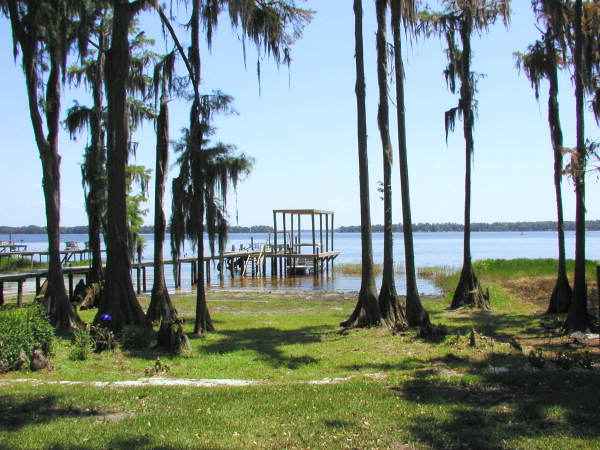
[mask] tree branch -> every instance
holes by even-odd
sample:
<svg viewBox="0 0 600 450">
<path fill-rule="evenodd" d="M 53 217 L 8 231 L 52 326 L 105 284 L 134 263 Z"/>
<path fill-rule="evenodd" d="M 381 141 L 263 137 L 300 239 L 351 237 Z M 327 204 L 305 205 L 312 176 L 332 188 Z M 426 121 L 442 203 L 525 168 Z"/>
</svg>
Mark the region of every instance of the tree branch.
<svg viewBox="0 0 600 450">
<path fill-rule="evenodd" d="M 190 62 L 186 55 L 184 50 L 181 44 L 178 39 L 176 34 L 169 20 L 164 13 L 161 6 L 159 5 L 157 1 L 154 1 L 154 7 L 158 13 L 163 23 L 167 28 L 185 64 L 192 82 L 194 89 L 194 94 L 195 100 L 197 105 L 200 105 L 200 95 L 198 89 L 198 84 L 193 70 Z"/>
</svg>

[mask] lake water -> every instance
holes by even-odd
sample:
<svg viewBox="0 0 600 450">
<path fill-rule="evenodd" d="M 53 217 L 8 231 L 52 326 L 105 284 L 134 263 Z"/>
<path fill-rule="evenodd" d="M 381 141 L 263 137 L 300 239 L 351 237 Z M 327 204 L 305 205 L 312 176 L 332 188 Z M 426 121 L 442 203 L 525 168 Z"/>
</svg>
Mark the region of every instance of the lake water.
<svg viewBox="0 0 600 450">
<path fill-rule="evenodd" d="M 557 258 L 556 232 L 477 232 L 472 234 L 472 253 L 474 260 L 497 258 L 505 259 L 524 258 Z M 210 285 L 211 289 L 247 288 L 273 290 L 284 289 L 304 289 L 330 291 L 357 291 L 360 287 L 360 278 L 331 274 L 327 276 L 299 276 L 280 278 L 240 278 L 238 273 L 233 280 L 227 273 L 224 283 L 220 281 L 215 266 L 211 271 L 212 277 Z M 462 262 L 462 232 L 441 232 L 437 233 L 414 233 L 416 267 L 441 266 L 461 267 Z M 358 264 L 361 260 L 360 233 L 335 233 L 334 249 L 341 252 L 334 264 Z M 233 246 L 237 249 L 242 245 L 247 247 L 252 239 L 255 245 L 266 242 L 267 234 L 256 233 L 252 234 L 237 233 L 230 235 L 227 246 L 228 250 Z M 46 235 L 22 235 L 16 234 L 12 236 L 14 242 L 26 244 L 30 251 L 45 251 L 47 247 Z M 593 260 L 600 260 L 600 231 L 593 231 L 586 234 L 586 258 Z M 381 263 L 383 256 L 383 233 L 373 233 L 374 262 Z M 396 261 L 402 265 L 404 258 L 402 233 L 394 233 L 394 253 Z M 190 291 L 190 264 L 182 264 L 182 292 Z M 438 294 L 436 288 L 428 280 L 418 279 L 418 290 L 424 294 Z M 66 234 L 61 237 L 62 242 L 75 241 L 83 248 L 88 235 L 78 234 Z M 153 235 L 143 235 L 146 240 L 143 256 L 144 260 L 151 260 L 153 249 Z M 574 258 L 574 232 L 566 232 L 566 249 L 568 258 Z M 402 274 L 397 274 L 396 283 L 399 294 L 405 293 L 405 280 Z M 174 289 L 171 266 L 166 266 L 165 272 L 169 289 Z M 181 256 L 193 256 L 195 252 L 190 242 L 186 244 Z M 311 232 L 302 232 L 303 243 L 313 242 Z M 164 246 L 165 258 L 170 258 L 170 242 L 167 237 Z M 147 269 L 148 280 L 147 285 L 150 291 L 152 283 L 152 268 Z M 7 282 L 4 292 L 9 293 L 16 288 Z M 33 282 L 25 286 L 25 290 L 34 290 Z M 8 236 L 0 235 L 0 239 L 8 239 Z M 208 243 L 205 248 L 208 255 Z"/>
</svg>

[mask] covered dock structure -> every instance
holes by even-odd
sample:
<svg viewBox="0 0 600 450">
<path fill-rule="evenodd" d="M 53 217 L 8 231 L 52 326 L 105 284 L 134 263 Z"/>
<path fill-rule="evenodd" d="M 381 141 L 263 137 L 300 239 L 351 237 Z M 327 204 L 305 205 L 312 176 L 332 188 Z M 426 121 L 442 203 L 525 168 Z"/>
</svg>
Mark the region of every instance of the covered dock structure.
<svg viewBox="0 0 600 450">
<path fill-rule="evenodd" d="M 273 241 L 269 246 L 272 265 L 271 270 L 272 276 L 310 272 L 317 273 L 329 272 L 332 267 L 334 259 L 340 254 L 334 250 L 334 212 L 315 209 L 275 209 L 273 213 Z M 310 238 L 303 242 L 302 237 L 302 217 L 310 219 Z M 302 250 L 309 249 L 308 253 Z"/>
</svg>

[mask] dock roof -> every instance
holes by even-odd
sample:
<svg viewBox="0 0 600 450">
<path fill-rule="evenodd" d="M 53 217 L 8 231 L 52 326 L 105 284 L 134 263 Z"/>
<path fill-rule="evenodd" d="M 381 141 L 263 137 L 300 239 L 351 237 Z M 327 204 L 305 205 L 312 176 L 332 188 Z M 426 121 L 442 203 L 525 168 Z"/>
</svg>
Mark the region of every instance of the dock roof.
<svg viewBox="0 0 600 450">
<path fill-rule="evenodd" d="M 293 214 L 306 215 L 312 215 L 323 214 L 332 215 L 335 213 L 331 211 L 320 210 L 316 209 L 276 209 L 278 210 L 273 210 L 273 213 Z"/>
</svg>

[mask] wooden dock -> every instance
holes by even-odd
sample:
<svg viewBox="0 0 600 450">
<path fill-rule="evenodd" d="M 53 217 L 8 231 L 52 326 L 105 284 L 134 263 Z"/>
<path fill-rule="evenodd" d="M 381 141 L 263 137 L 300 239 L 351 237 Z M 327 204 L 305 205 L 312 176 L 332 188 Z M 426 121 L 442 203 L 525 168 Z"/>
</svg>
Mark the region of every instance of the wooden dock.
<svg viewBox="0 0 600 450">
<path fill-rule="evenodd" d="M 328 271 L 334 260 L 340 253 L 332 251 L 314 254 L 304 254 L 282 253 L 263 244 L 260 249 L 251 249 L 232 252 L 226 252 L 221 255 L 205 256 L 202 261 L 207 265 L 205 271 L 207 282 L 211 280 L 211 262 L 217 262 L 221 264 L 221 276 L 228 272 L 231 277 L 241 277 L 252 276 L 252 277 L 282 276 L 321 271 Z M 0 304 L 4 303 L 4 283 L 17 283 L 17 304 L 22 305 L 24 296 L 23 286 L 26 281 L 34 279 L 36 287 L 36 296 L 40 291 L 42 280 L 47 279 L 48 273 L 46 269 L 0 274 Z M 183 264 L 190 264 L 191 285 L 197 284 L 198 260 L 195 256 L 176 260 L 169 259 L 164 261 L 165 265 L 174 266 L 174 280 L 175 288 L 181 287 L 181 273 Z M 147 277 L 147 268 L 155 266 L 153 261 L 141 261 L 132 263 L 132 273 L 135 279 L 137 293 L 148 292 Z M 90 270 L 90 266 L 76 266 L 72 267 L 63 267 L 63 272 L 68 281 L 69 296 L 73 297 L 74 285 L 74 277 L 78 275 L 86 277 Z M 267 259 L 272 259 L 272 265 L 279 265 L 280 271 L 268 273 Z"/>
<path fill-rule="evenodd" d="M 340 253 L 334 250 L 334 212 L 312 209 L 290 209 L 286 210 L 273 210 L 273 233 L 269 233 L 267 242 L 255 245 L 252 238 L 249 247 L 217 255 L 205 256 L 201 262 L 195 257 L 164 261 L 164 265 L 172 265 L 175 289 L 181 287 L 181 269 L 183 264 L 190 264 L 191 284 L 195 285 L 198 280 L 198 264 L 202 263 L 206 264 L 206 281 L 210 285 L 211 275 L 211 262 L 218 262 L 217 269 L 222 280 L 227 271 L 233 279 L 237 272 L 240 277 L 250 276 L 255 277 L 282 277 L 313 273 L 314 274 L 333 271 L 333 262 Z M 42 278 L 47 278 L 47 270 L 34 270 L 0 275 L 0 305 L 4 300 L 4 282 L 17 282 L 17 303 L 21 304 L 23 300 L 23 284 L 29 279 L 36 279 L 36 295 L 40 290 Z M 90 268 L 85 266 L 64 267 L 66 263 L 78 257 L 82 262 L 84 254 L 90 259 L 90 249 L 78 250 L 75 242 L 67 242 L 67 248 L 61 252 L 64 274 L 68 279 L 70 297 L 73 297 L 74 275 L 88 275 Z M 135 275 L 138 295 L 147 291 L 147 268 L 155 266 L 153 261 L 141 261 L 141 255 L 137 262 L 132 262 L 132 271 Z M 36 255 L 41 259 L 44 254 L 48 259 L 48 252 L 20 252 L 0 253 L 0 257 L 5 256 L 31 257 L 32 265 Z M 311 237 L 310 242 L 302 242 L 302 217 L 310 217 Z"/>
</svg>

